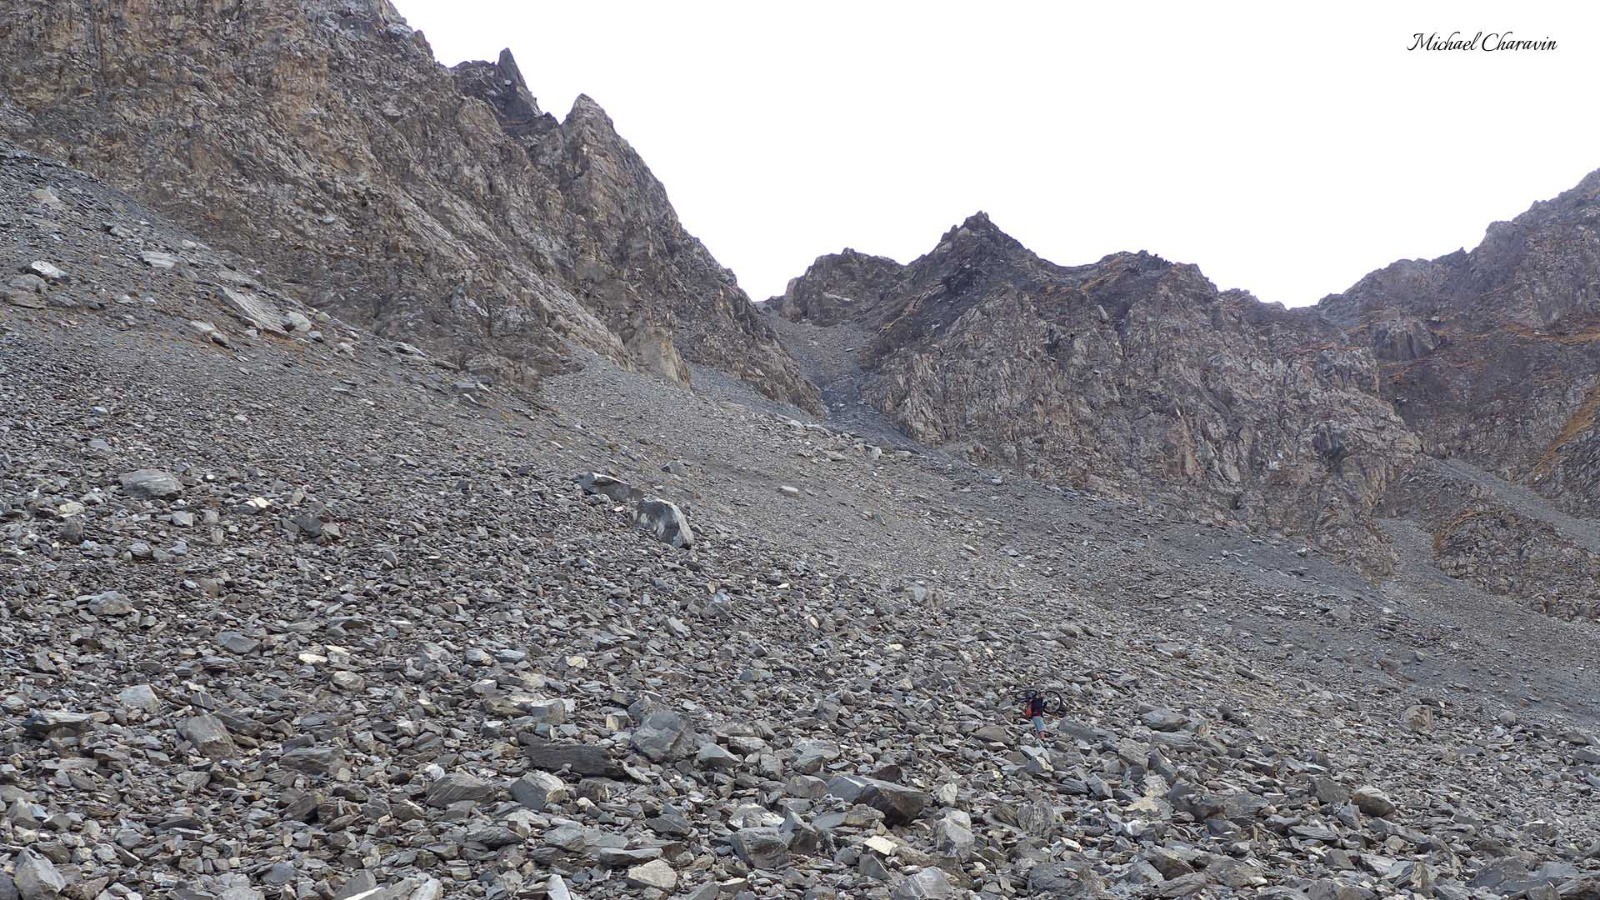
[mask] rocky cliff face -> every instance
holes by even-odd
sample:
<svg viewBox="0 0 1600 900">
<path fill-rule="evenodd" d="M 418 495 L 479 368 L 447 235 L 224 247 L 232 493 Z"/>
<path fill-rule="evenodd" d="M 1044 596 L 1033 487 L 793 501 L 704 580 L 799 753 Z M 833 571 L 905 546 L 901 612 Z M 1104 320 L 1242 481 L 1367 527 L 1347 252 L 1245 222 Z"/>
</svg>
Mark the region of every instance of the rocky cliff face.
<svg viewBox="0 0 1600 900">
<path fill-rule="evenodd" d="M 304 0 L 276 5 L 226 0 L 120 0 L 92 6 L 23 0 L 0 8 L 0 52 L 6 60 L 0 129 L 23 144 L 82 166 L 135 193 L 213 241 L 261 259 L 287 290 L 387 335 L 411 339 L 456 357 L 469 368 L 523 378 L 560 368 L 574 345 L 685 383 L 690 377 L 684 359 L 729 370 L 773 398 L 812 407 L 816 396 L 727 272 L 681 227 L 660 184 L 595 104 L 584 97 L 560 123 L 541 111 L 510 60 L 445 70 L 386 0 Z"/>
<path fill-rule="evenodd" d="M 1462 457 L 1512 482 L 1527 484 L 1572 512 L 1592 515 L 1600 498 L 1600 438 L 1594 427 L 1600 399 L 1600 171 L 1556 199 L 1538 203 L 1513 221 L 1493 224 L 1479 247 L 1432 260 L 1406 260 L 1368 275 L 1343 294 L 1328 297 L 1317 307 L 1322 316 L 1350 330 L 1352 340 L 1370 347 L 1380 360 L 1385 394 L 1436 455 Z"/>
<path fill-rule="evenodd" d="M 508 51 L 495 63 L 464 63 L 453 70 L 464 94 L 486 101 L 505 131 L 521 144 L 541 175 L 556 187 L 549 210 L 555 232 L 565 236 L 572 266 L 564 273 L 586 307 L 596 312 L 623 338 L 636 360 L 677 380 L 688 381 L 689 371 L 677 358 L 679 348 L 687 359 L 736 374 L 776 398 L 814 408 L 815 393 L 735 280 L 680 223 L 663 187 L 636 152 L 619 136 L 607 114 L 590 98 L 581 95 L 564 122 L 540 112 Z"/>
<path fill-rule="evenodd" d="M 1093 265 L 1065 268 L 1038 258 L 980 214 L 949 232 L 932 252 L 905 267 L 853 253 L 822 259 L 775 303 L 780 316 L 823 324 L 849 320 L 876 329 L 865 355 L 867 399 L 918 440 L 959 449 L 971 458 L 1111 494 L 1173 502 L 1210 519 L 1236 521 L 1302 534 L 1381 572 L 1389 562 L 1371 512 L 1395 477 L 1411 463 L 1419 443 L 1378 394 L 1378 369 L 1370 352 L 1340 344 L 1338 329 L 1312 315 L 1267 306 L 1240 292 L 1220 292 L 1194 268 L 1141 253 L 1114 254 Z"/>
</svg>

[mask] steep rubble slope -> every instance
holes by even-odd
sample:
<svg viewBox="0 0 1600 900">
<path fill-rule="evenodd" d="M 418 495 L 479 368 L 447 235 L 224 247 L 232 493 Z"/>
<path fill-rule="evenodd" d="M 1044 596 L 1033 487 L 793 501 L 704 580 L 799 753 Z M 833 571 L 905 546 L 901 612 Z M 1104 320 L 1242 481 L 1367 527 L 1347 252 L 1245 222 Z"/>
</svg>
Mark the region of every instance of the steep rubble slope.
<svg viewBox="0 0 1600 900">
<path fill-rule="evenodd" d="M 863 362 L 871 375 L 862 394 L 921 442 L 958 448 L 970 458 L 1114 496 L 1135 496 L 1186 505 L 1203 518 L 1235 520 L 1309 536 L 1321 546 L 1356 555 L 1370 570 L 1384 571 L 1390 563 L 1370 514 L 1390 484 L 1413 461 L 1417 440 L 1377 394 L 1377 368 L 1370 354 L 1338 343 L 1339 330 L 1311 315 L 1266 306 L 1239 292 L 1221 293 L 1194 268 L 1144 254 L 1115 254 L 1093 265 L 1066 269 L 1038 258 L 980 214 L 949 232 L 932 252 L 904 267 L 855 253 L 821 260 L 774 302 L 779 316 L 802 321 L 857 323 L 876 330 Z"/>
<path fill-rule="evenodd" d="M 864 897 L 1165 896 L 1584 898 L 1598 890 L 1593 627 L 1538 619 L 1480 597 L 1395 594 L 1276 541 L 1177 522 L 908 453 L 878 453 L 857 439 L 599 365 L 552 379 L 544 410 L 515 388 L 460 383 L 458 374 L 334 320 L 319 321 L 263 290 L 251 315 L 223 290 L 250 267 L 68 168 L 0 151 L 0 271 L 29 270 L 0 311 L 0 664 L 0 897 L 409 900 L 467 897 Z M 581 492 L 572 474 L 606 468 L 689 509 L 701 540 L 680 551 L 634 527 L 627 506 Z M 1012 691 L 1031 682 L 1060 689 L 1068 708 L 1040 743 L 1013 720 Z"/>
<path fill-rule="evenodd" d="M 1595 428 L 1600 402 L 1600 171 L 1556 199 L 1538 203 L 1512 221 L 1492 224 L 1480 246 L 1432 260 L 1403 260 L 1368 275 L 1344 293 L 1323 299 L 1319 314 L 1347 329 L 1380 358 L 1385 394 L 1436 455 L 1461 457 L 1512 482 L 1526 484 L 1575 513 L 1593 516 L 1600 508 L 1600 434 Z"/>
<path fill-rule="evenodd" d="M 734 372 L 771 397 L 811 406 L 816 397 L 727 273 L 679 224 L 660 185 L 592 101 L 581 99 L 563 123 L 542 115 L 516 78 L 521 105 L 503 125 L 472 84 L 438 65 L 422 37 L 407 27 L 387 0 L 305 0 L 268 4 L 223 0 L 66 4 L 45 0 L 19 0 L 0 7 L 0 56 L 6 58 L 0 126 L 18 142 L 97 172 L 230 249 L 248 252 L 285 279 L 283 287 L 384 335 L 416 341 L 475 370 L 528 378 L 562 367 L 567 342 L 684 382 L 689 376 L 681 357 Z"/>
</svg>

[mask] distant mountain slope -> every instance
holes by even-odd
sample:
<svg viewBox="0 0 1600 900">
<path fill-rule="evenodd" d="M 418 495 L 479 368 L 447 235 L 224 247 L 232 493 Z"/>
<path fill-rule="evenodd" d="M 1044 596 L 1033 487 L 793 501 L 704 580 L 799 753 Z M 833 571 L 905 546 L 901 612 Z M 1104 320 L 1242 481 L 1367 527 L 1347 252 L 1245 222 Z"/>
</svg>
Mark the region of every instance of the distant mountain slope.
<svg viewBox="0 0 1600 900">
<path fill-rule="evenodd" d="M 1115 254 L 1092 265 L 1066 268 L 1041 260 L 980 214 L 947 233 L 935 250 L 906 266 L 852 253 L 821 259 L 774 303 L 780 316 L 823 324 L 848 321 L 874 328 L 864 396 L 920 441 L 959 448 L 969 457 L 1107 493 L 1172 501 L 1207 519 L 1233 520 L 1309 536 L 1324 546 L 1353 555 L 1375 572 L 1387 569 L 1388 555 L 1370 514 L 1389 486 L 1413 461 L 1419 442 L 1378 394 L 1377 367 L 1370 353 L 1341 344 L 1339 329 L 1311 314 L 1264 305 L 1242 292 L 1220 292 L 1193 266 L 1177 265 L 1145 253 Z"/>
<path fill-rule="evenodd" d="M 1325 298 L 1317 308 L 1325 318 L 1351 330 L 1354 339 L 1371 347 L 1381 360 L 1385 393 L 1436 455 L 1458 455 L 1513 482 L 1526 483 L 1576 513 L 1591 515 L 1600 510 L 1600 436 L 1595 427 L 1600 404 L 1600 171 L 1554 200 L 1537 203 L 1514 221 L 1492 224 L 1480 246 L 1432 260 L 1403 260 L 1368 275 L 1344 293 Z"/>
<path fill-rule="evenodd" d="M 484 105 L 485 87 L 436 63 L 426 43 L 385 0 L 298 0 L 276 3 L 113 0 L 96 6 L 21 0 L 0 7 L 0 52 L 7 61 L 0 92 L 0 130 L 20 143 L 74 162 L 135 193 L 218 244 L 252 255 L 287 280 L 284 286 L 315 304 L 450 355 L 476 371 L 526 379 L 563 367 L 571 344 L 687 382 L 685 359 L 732 371 L 772 398 L 814 407 L 816 396 L 731 277 L 680 225 L 660 184 L 593 102 L 583 97 L 563 123 L 544 115 L 515 75 L 516 106 Z M 497 68 L 516 71 L 507 55 Z"/>
</svg>

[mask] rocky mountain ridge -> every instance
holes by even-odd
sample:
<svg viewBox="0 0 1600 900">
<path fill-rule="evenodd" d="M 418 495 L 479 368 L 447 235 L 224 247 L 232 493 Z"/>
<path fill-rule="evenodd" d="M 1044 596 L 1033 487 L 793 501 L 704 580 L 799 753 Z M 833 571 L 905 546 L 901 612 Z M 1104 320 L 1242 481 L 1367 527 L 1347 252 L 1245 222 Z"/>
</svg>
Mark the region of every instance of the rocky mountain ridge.
<svg viewBox="0 0 1600 900">
<path fill-rule="evenodd" d="M 811 407 L 816 397 L 733 279 L 679 223 L 661 186 L 592 100 L 581 98 L 563 122 L 541 113 L 507 53 L 498 64 L 445 70 L 387 0 L 312 0 L 266 5 L 239 0 L 115 2 L 88 7 L 37 0 L 0 6 L 0 52 L 9 61 L 0 88 L 3 133 L 25 146 L 93 170 L 225 246 L 255 257 L 281 289 L 388 337 L 415 342 L 484 377 L 529 380 L 570 365 L 572 347 L 688 383 L 690 362 L 728 370 L 775 399 Z"/>
<path fill-rule="evenodd" d="M 1379 574 L 1391 565 L 1372 514 L 1395 478 L 1410 466 L 1420 444 L 1379 394 L 1378 367 L 1370 351 L 1342 342 L 1340 330 L 1311 313 L 1268 306 L 1241 292 L 1220 292 L 1192 266 L 1173 264 L 1147 253 L 1116 254 L 1089 266 L 1061 267 L 1038 258 L 980 214 L 947 233 L 935 250 L 905 266 L 855 253 L 823 258 L 772 304 L 779 317 L 828 325 L 845 321 L 873 330 L 860 362 L 871 375 L 861 395 L 916 439 L 932 445 L 956 445 L 967 457 L 1110 496 L 1130 496 L 1194 510 L 1199 518 L 1241 522 L 1309 536 L 1321 546 L 1345 552 Z"/>
<path fill-rule="evenodd" d="M 906 265 L 852 251 L 821 258 L 770 305 L 780 319 L 832 331 L 848 326 L 861 375 L 817 375 L 835 405 L 848 409 L 858 396 L 917 439 L 1042 477 L 1113 495 L 1142 494 L 1157 503 L 1198 501 L 1197 514 L 1301 534 L 1381 575 L 1391 554 L 1381 518 L 1411 515 L 1431 533 L 1439 568 L 1558 615 L 1592 617 L 1600 606 L 1600 571 L 1589 535 L 1600 471 L 1596 466 L 1600 315 L 1599 171 L 1555 200 L 1537 203 L 1514 221 L 1492 224 L 1481 246 L 1430 261 L 1397 261 L 1309 310 L 1282 310 L 1237 291 L 1219 292 L 1195 270 L 1142 254 L 1116 254 L 1090 266 L 1063 267 L 1041 260 L 980 215 L 951 231 L 934 251 Z M 1421 452 L 1469 464 L 1418 470 Z M 1561 508 L 1559 513 L 1517 494 L 1526 487 Z"/>
</svg>

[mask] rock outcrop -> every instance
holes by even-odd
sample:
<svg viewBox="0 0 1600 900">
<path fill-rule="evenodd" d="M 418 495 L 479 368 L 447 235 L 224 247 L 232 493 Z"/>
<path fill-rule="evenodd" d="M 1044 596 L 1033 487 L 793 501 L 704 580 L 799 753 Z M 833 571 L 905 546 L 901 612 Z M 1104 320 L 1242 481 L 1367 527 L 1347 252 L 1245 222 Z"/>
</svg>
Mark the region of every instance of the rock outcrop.
<svg viewBox="0 0 1600 900">
<path fill-rule="evenodd" d="M 841 253 L 821 257 L 800 277 L 791 279 L 783 296 L 777 300 L 775 307 L 784 318 L 822 326 L 829 326 L 849 322 L 876 324 L 879 309 L 898 282 L 904 267 L 890 258 L 869 255 L 847 249 Z"/>
<path fill-rule="evenodd" d="M 1194 266 L 1174 264 L 1146 253 L 1119 253 L 1087 266 L 1064 268 L 1038 258 L 980 214 L 949 232 L 932 252 L 906 266 L 853 253 L 821 259 L 774 304 L 783 317 L 822 324 L 850 321 L 874 329 L 862 361 L 869 375 L 861 394 L 913 437 L 929 444 L 951 446 L 975 460 L 1111 495 L 1170 502 L 1206 518 L 1235 521 L 1309 536 L 1324 547 L 1354 555 L 1375 572 L 1387 568 L 1388 556 L 1370 514 L 1389 486 L 1412 462 L 1419 443 L 1378 393 L 1377 363 L 1369 351 L 1342 344 L 1339 330 L 1311 313 L 1262 304 L 1244 292 L 1219 292 Z"/>
<path fill-rule="evenodd" d="M 139 196 L 219 246 L 254 256 L 281 289 L 385 336 L 413 341 L 473 372 L 527 380 L 568 366 L 574 346 L 687 383 L 687 361 L 728 370 L 772 398 L 814 407 L 815 395 L 727 271 L 679 223 L 660 184 L 592 100 L 580 98 L 564 122 L 542 113 L 510 58 L 446 70 L 387 0 L 301 0 L 280 4 L 117 0 L 93 6 L 24 0 L 0 8 L 0 54 L 8 61 L 0 86 L 0 132 L 37 151 L 68 160 Z"/>
</svg>

